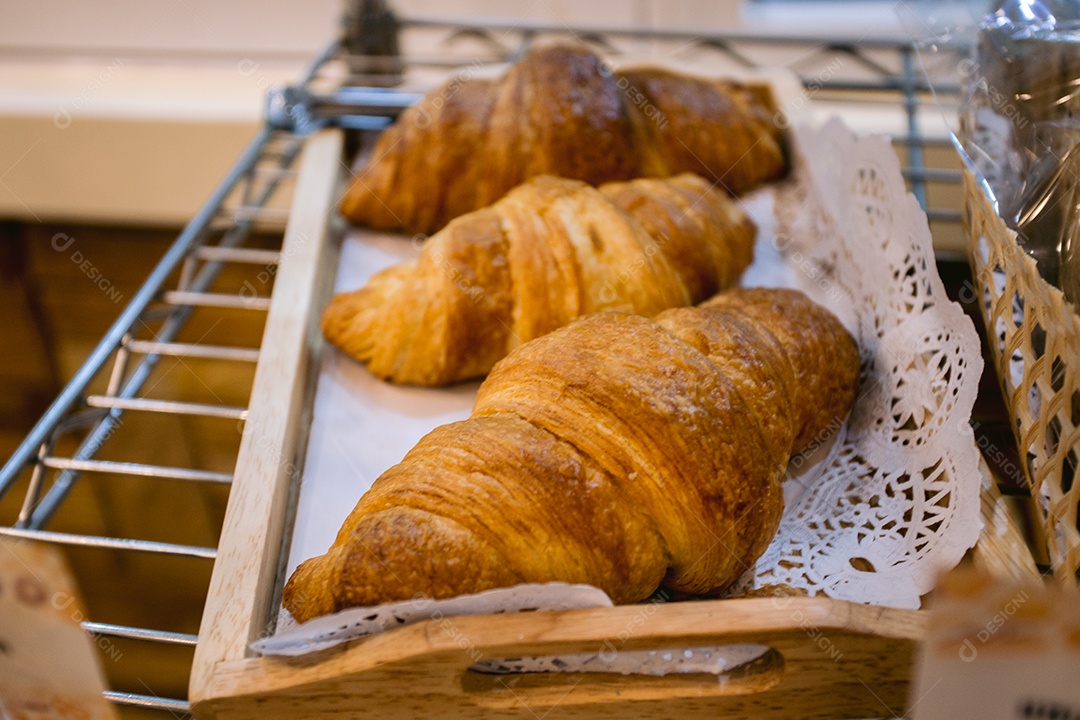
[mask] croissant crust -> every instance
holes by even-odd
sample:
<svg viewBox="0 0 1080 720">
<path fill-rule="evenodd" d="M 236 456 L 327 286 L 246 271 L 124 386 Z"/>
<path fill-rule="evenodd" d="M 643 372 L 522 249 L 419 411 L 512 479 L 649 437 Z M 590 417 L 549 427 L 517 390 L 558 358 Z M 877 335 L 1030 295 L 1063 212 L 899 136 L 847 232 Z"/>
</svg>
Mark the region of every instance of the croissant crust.
<svg viewBox="0 0 1080 720">
<path fill-rule="evenodd" d="M 580 315 L 603 310 L 619 310 L 652 316 L 667 308 L 696 303 L 735 283 L 752 260 L 755 226 L 728 197 L 699 176 L 688 174 L 668 179 L 644 179 L 592 188 L 584 182 L 541 176 L 524 184 L 490 207 L 464 215 L 427 240 L 417 261 L 394 266 L 374 275 L 364 288 L 335 296 L 323 314 L 322 328 L 329 341 L 365 364 L 379 377 L 403 383 L 439 385 L 484 375 L 514 347 L 561 327 Z"/>
<path fill-rule="evenodd" d="M 666 177 L 686 172 L 698 173 L 728 193 L 739 194 L 762 182 L 782 176 L 787 171 L 781 136 L 768 92 L 728 81 L 706 79 L 650 67 L 614 72 L 583 45 L 557 44 L 536 46 L 497 80 L 457 76 L 404 112 L 395 124 L 382 133 L 368 161 L 359 169 L 340 205 L 348 219 L 376 228 L 429 234 L 460 215 L 491 204 L 528 178 L 545 174 L 581 180 L 593 185 L 639 177 Z"/>
<path fill-rule="evenodd" d="M 471 418 L 435 429 L 374 483 L 349 515 L 328 553 L 301 563 L 285 587 L 283 603 L 299 621 L 352 606 L 367 606 L 422 596 L 441 598 L 524 582 L 561 581 L 597 585 L 619 603 L 641 601 L 662 585 L 681 593 L 709 593 L 733 583 L 760 556 L 778 527 L 782 504 L 780 480 L 792 456 L 846 417 L 855 396 L 860 360 L 853 340 L 833 316 L 793 290 L 755 290 L 724 292 L 698 308 L 669 309 L 653 319 L 613 312 L 592 314 L 516 350 L 499 363 L 480 389 Z"/>
</svg>

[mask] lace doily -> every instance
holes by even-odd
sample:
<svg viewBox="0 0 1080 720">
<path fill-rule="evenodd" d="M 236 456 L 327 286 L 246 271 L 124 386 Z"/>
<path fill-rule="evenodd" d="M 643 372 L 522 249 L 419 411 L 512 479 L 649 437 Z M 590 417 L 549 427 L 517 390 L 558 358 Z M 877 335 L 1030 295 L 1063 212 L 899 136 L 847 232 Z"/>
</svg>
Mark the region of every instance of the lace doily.
<svg viewBox="0 0 1080 720">
<path fill-rule="evenodd" d="M 596 587 L 563 583 L 525 584 L 507 588 L 502 588 L 440 600 L 419 596 L 414 599 L 367 608 L 350 608 L 298 624 L 286 609 L 281 609 L 274 635 L 254 641 L 251 646 L 254 651 L 264 655 L 298 656 L 335 646 L 349 640 L 425 620 L 456 616 L 527 612 L 541 610 L 552 611 L 585 608 L 612 607 L 613 603 L 605 593 Z"/>
<path fill-rule="evenodd" d="M 598 672 L 628 675 L 654 675 L 705 673 L 721 675 L 776 652 L 767 646 L 752 644 L 735 644 L 722 646 L 642 650 L 615 650 L 614 646 L 595 654 L 531 657 L 481 661 L 470 666 L 470 670 L 499 674 L 513 674 L 527 672 Z"/>
<path fill-rule="evenodd" d="M 785 489 L 785 511 L 777 537 L 741 586 L 784 584 L 836 598 L 913 609 L 943 570 L 954 566 L 979 537 L 979 455 L 969 421 L 982 368 L 978 335 L 959 305 L 948 299 L 936 269 L 928 224 L 914 197 L 906 192 L 895 153 L 883 136 L 856 138 L 839 120 L 832 120 L 819 130 L 797 129 L 791 137 L 796 177 L 777 191 L 775 246 L 785 258 L 798 288 L 836 314 L 858 341 L 862 363 L 860 392 L 849 420 L 813 469 L 789 480 Z M 811 463 L 796 457 L 791 468 Z M 823 454 L 820 442 L 809 449 Z"/>
</svg>

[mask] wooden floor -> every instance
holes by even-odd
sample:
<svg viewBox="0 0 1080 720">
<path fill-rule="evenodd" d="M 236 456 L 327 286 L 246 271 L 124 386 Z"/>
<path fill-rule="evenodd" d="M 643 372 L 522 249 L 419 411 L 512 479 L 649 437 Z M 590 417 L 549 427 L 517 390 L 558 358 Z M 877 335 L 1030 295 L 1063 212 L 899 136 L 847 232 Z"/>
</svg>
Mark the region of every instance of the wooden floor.
<svg viewBox="0 0 1080 720">
<path fill-rule="evenodd" d="M 0 225 L 0 336 L 7 340 L 0 345 L 0 455 L 5 461 L 103 335 L 174 240 L 179 229 L 148 230 L 13 224 Z M 84 475 L 48 526 L 50 530 L 216 547 L 228 495 L 228 486 L 90 473 Z M 197 633 L 212 561 L 90 549 L 70 549 L 67 554 L 85 598 L 90 620 L 186 633 Z M 235 420 L 143 414 L 130 414 L 102 448 L 101 458 L 231 472 L 242 429 Z M 101 637 L 103 664 L 111 689 L 164 697 L 185 698 L 192 648 Z M 146 384 L 144 396 L 246 406 L 255 365 L 187 358 L 164 359 Z M 179 340 L 256 347 L 260 344 L 264 312 L 215 310 L 212 314 L 195 313 Z M 26 477 L 0 503 L 0 524 L 13 524 L 23 499 Z M 237 289 L 246 270 L 226 271 L 215 284 L 215 290 Z M 71 456 L 79 435 L 61 441 L 55 454 Z M 168 717 L 168 713 L 124 709 L 124 717 Z M 139 330 L 144 339 L 152 338 L 155 328 L 149 325 Z"/>
</svg>

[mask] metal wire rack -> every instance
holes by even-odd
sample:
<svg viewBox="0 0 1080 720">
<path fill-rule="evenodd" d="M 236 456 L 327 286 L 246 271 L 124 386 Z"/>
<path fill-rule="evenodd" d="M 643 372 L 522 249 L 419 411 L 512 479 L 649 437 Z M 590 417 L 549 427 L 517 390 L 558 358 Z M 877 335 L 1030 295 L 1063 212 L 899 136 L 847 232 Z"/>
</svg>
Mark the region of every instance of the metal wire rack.
<svg viewBox="0 0 1080 720">
<path fill-rule="evenodd" d="M 0 496 L 22 493 L 17 521 L 0 529 L 0 536 L 31 539 L 56 544 L 213 562 L 217 548 L 127 537 L 83 534 L 55 522 L 57 514 L 83 475 L 126 476 L 175 481 L 168 489 L 183 503 L 185 489 L 200 484 L 229 484 L 231 471 L 159 464 L 154 447 L 124 460 L 101 459 L 101 452 L 121 424 L 135 425 L 148 415 L 196 415 L 243 423 L 247 407 L 157 396 L 147 381 L 163 358 L 197 358 L 222 365 L 254 365 L 266 349 L 178 340 L 194 312 L 245 312 L 258 325 L 269 306 L 271 281 L 221 292 L 214 283 L 225 267 L 272 268 L 280 261 L 280 245 L 294 163 L 308 134 L 328 122 L 358 130 L 363 142 L 388 124 L 401 109 L 417 101 L 424 79 L 467 64 L 511 61 L 539 37 L 573 35 L 612 54 L 648 52 L 653 55 L 711 56 L 718 64 L 744 68 L 785 65 L 801 77 L 810 101 L 839 109 L 858 107 L 887 111 L 896 122 L 893 139 L 903 159 L 905 177 L 930 216 L 935 234 L 957 232 L 960 176 L 945 135 L 929 136 L 920 129 L 928 108 L 936 113 L 912 44 L 889 38 L 801 38 L 752 33 L 716 34 L 621 28 L 571 28 L 560 24 L 526 23 L 488 19 L 469 23 L 447 18 L 398 20 L 379 7 L 379 15 L 360 18 L 350 33 L 319 56 L 296 85 L 271 91 L 267 100 L 266 123 L 198 213 L 190 221 L 125 309 L 0 472 Z M 190 648 L 198 641 L 194 634 L 112 623 L 90 618 L 82 626 L 93 635 Z M 145 692 L 109 691 L 106 696 L 115 703 L 185 715 L 190 709 L 184 697 L 162 697 L 147 685 Z M 934 86 L 937 103 L 954 103 L 958 88 L 947 64 Z M 415 45 L 439 50 L 426 55 L 407 49 Z M 250 242 L 257 233 L 264 240 L 259 247 Z M 379 32 L 363 34 L 374 25 Z M 67 455 L 60 446 L 75 448 Z"/>
</svg>

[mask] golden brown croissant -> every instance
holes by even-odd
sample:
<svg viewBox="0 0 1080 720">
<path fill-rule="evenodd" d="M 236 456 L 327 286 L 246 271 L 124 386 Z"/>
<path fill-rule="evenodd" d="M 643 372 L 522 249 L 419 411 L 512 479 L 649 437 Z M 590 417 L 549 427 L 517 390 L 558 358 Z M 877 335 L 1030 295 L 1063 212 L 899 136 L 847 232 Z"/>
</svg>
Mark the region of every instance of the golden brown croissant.
<svg viewBox="0 0 1080 720">
<path fill-rule="evenodd" d="M 708 80 L 654 68 L 611 72 L 597 56 L 581 45 L 556 44 L 533 48 L 499 80 L 455 78 L 403 113 L 397 122 L 380 136 L 369 161 L 359 170 L 340 206 L 345 217 L 376 228 L 432 232 L 461 214 L 487 206 L 530 177 L 546 174 L 582 180 L 591 184 L 642 177 L 666 177 L 686 172 L 698 173 L 734 195 L 785 173 L 786 163 L 769 93 L 728 81 Z"/>
<path fill-rule="evenodd" d="M 439 385 L 484 375 L 515 346 L 563 326 L 581 314 L 612 309 L 652 316 L 664 309 L 696 303 L 735 283 L 753 258 L 754 224 L 729 198 L 697 175 L 688 174 L 668 179 L 644 179 L 593 188 L 582 182 L 543 176 L 530 180 L 490 207 L 456 219 L 426 242 L 418 261 L 394 266 L 376 274 L 364 288 L 335 296 L 323 314 L 322 327 L 327 339 L 386 379 L 404 383 Z"/>
<path fill-rule="evenodd" d="M 700 307 L 667 310 L 653 320 L 621 313 L 595 313 L 518 349 L 499 363 L 481 387 L 471 418 L 435 429 L 375 482 L 348 517 L 327 554 L 302 562 L 284 588 L 284 604 L 299 621 L 352 606 L 368 606 L 422 595 L 441 598 L 526 582 L 562 581 L 600 586 L 618 603 L 640 601 L 662 585 L 679 592 L 704 593 L 731 584 L 761 555 L 778 527 L 782 503 L 780 480 L 791 456 L 849 410 L 857 385 L 860 359 L 854 342 L 835 317 L 794 290 L 736 290 L 718 295 Z"/>
</svg>

